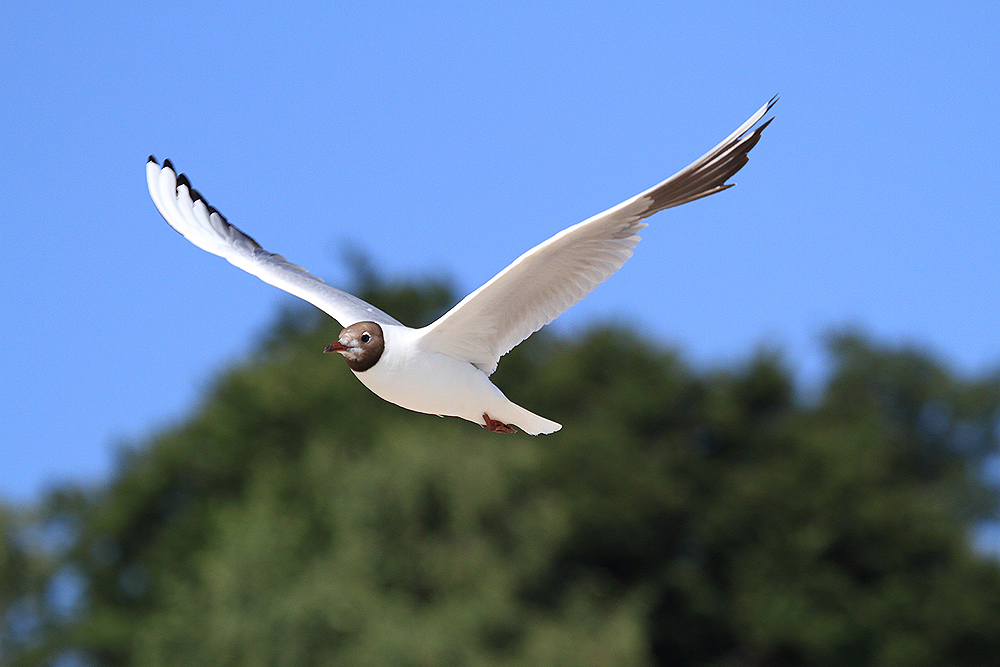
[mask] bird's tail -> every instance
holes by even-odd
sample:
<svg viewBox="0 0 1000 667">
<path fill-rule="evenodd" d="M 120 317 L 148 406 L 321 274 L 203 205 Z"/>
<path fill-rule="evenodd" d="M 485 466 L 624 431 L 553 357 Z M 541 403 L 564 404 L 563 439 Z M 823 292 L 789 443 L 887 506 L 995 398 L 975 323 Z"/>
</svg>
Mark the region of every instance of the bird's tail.
<svg viewBox="0 0 1000 667">
<path fill-rule="evenodd" d="M 562 428 L 561 424 L 555 422 L 535 414 L 515 404 L 511 403 L 512 408 L 516 409 L 517 413 L 509 418 L 509 422 L 531 435 L 548 434 L 555 432 Z"/>
</svg>

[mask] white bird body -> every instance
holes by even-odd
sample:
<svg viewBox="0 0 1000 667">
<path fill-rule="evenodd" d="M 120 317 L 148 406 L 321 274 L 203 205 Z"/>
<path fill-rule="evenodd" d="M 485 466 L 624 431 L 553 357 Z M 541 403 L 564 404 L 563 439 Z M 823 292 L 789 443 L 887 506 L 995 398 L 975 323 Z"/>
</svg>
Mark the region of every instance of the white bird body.
<svg viewBox="0 0 1000 667">
<path fill-rule="evenodd" d="M 715 148 L 670 178 L 630 199 L 561 232 L 527 252 L 429 326 L 412 330 L 372 305 L 330 285 L 276 254 L 270 253 L 229 222 L 192 189 L 185 175 L 176 176 L 169 159 L 161 167 L 151 155 L 147 164 L 147 186 L 157 208 L 171 226 L 197 246 L 322 309 L 345 327 L 338 341 L 329 345 L 325 351 L 342 353 L 355 375 L 375 394 L 388 401 L 417 412 L 463 418 L 499 432 L 513 432 L 510 423 L 533 435 L 553 432 L 562 427 L 509 401 L 489 379 L 501 356 L 584 297 L 625 263 L 640 239 L 637 232 L 647 225 L 641 220 L 661 210 L 713 194 L 732 186 L 724 182 L 746 163 L 747 155 L 770 120 L 751 130 L 777 100 L 776 96 Z"/>
<path fill-rule="evenodd" d="M 529 434 L 551 433 L 559 429 L 559 424 L 534 414 L 510 401 L 489 379 L 488 375 L 473 365 L 438 352 L 426 352 L 419 349 L 424 330 L 395 325 L 383 325 L 385 351 L 377 363 L 368 370 L 354 373 L 359 380 L 374 393 L 385 400 L 410 410 L 427 414 L 459 417 L 482 425 L 484 413 L 504 424 L 516 424 Z"/>
</svg>

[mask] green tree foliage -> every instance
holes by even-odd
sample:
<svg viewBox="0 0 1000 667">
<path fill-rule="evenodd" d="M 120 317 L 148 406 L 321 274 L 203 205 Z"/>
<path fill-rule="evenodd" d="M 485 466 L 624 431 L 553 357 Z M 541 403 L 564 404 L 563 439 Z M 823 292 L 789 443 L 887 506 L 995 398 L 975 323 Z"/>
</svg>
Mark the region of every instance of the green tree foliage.
<svg viewBox="0 0 1000 667">
<path fill-rule="evenodd" d="M 59 491 L 31 522 L 2 514 L 6 540 L 0 547 L 0 602 L 6 611 L 0 656 L 10 665 L 51 664 L 69 651 L 86 665 L 294 667 L 317 665 L 594 665 L 901 665 L 993 665 L 1000 654 L 1000 568 L 969 550 L 968 528 L 994 515 L 997 498 L 981 478 L 982 462 L 996 453 L 1000 381 L 958 378 L 920 351 L 877 347 L 856 333 L 830 337 L 834 369 L 826 387 L 810 401 L 801 401 L 779 356 L 764 352 L 727 371 L 695 372 L 676 355 L 650 346 L 625 329 L 597 328 L 578 340 L 558 340 L 539 333 L 505 358 L 495 378 L 514 400 L 564 423 L 564 430 L 551 437 L 497 436 L 458 420 L 413 414 L 381 401 L 361 387 L 338 358 L 320 352 L 340 329 L 331 321 L 295 310 L 283 316 L 252 362 L 225 372 L 188 420 L 124 451 L 119 472 L 104 489 Z M 365 296 L 414 323 L 427 322 L 451 302 L 448 288 L 376 285 Z M 68 527 L 69 543 L 33 553 L 18 536 L 25 525 Z M 52 580 L 82 592 L 71 604 L 52 604 Z"/>
</svg>

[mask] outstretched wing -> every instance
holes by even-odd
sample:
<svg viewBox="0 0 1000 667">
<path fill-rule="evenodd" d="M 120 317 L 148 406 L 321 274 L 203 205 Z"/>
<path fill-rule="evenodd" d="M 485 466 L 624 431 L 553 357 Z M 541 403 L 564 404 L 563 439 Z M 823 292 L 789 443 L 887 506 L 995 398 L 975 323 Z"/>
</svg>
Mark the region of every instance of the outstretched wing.
<svg viewBox="0 0 1000 667">
<path fill-rule="evenodd" d="M 192 187 L 184 174 L 176 177 L 172 164 L 165 159 L 162 169 L 154 157 L 150 155 L 146 168 L 147 182 L 150 195 L 158 210 L 170 226 L 199 248 L 224 258 L 232 264 L 255 276 L 312 304 L 324 311 L 345 327 L 360 321 L 373 321 L 383 324 L 400 324 L 395 319 L 359 298 L 332 286 L 281 256 L 264 250 L 256 241 L 231 224 L 220 214 Z"/>
<path fill-rule="evenodd" d="M 527 252 L 433 323 L 423 329 L 420 344 L 423 349 L 442 353 L 474 364 L 488 374 L 494 371 L 501 356 L 587 295 L 623 265 L 640 239 L 637 232 L 647 225 L 642 220 L 656 212 L 701 198 L 731 187 L 726 181 L 746 164 L 749 152 L 758 141 L 769 120 L 751 131 L 777 101 L 776 95 L 726 139 L 699 159 L 661 183 L 630 199 L 563 231 Z"/>
</svg>

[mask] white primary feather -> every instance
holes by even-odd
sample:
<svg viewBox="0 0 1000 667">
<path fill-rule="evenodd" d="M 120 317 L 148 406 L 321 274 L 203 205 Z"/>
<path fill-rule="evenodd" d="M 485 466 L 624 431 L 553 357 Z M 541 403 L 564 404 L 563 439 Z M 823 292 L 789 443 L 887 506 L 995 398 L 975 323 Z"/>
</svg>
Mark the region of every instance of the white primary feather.
<svg viewBox="0 0 1000 667">
<path fill-rule="evenodd" d="M 193 189 L 184 175 L 176 176 L 169 160 L 165 160 L 162 169 L 151 155 L 147 163 L 147 183 L 151 197 L 164 219 L 178 232 L 199 248 L 224 258 L 232 264 L 268 283 L 307 301 L 327 313 L 345 327 L 360 321 L 374 321 L 380 324 L 401 325 L 397 320 L 361 299 L 334 287 L 300 267 L 287 261 L 283 256 L 266 251 L 256 241 L 228 222 Z"/>
<path fill-rule="evenodd" d="M 468 296 L 440 318 L 423 329 L 418 345 L 426 351 L 442 353 L 473 364 L 488 374 L 494 371 L 501 356 L 587 295 L 598 285 L 623 266 L 640 240 L 637 232 L 647 225 L 641 220 L 659 211 L 707 196 L 732 186 L 724 182 L 746 164 L 748 152 L 757 142 L 768 121 L 747 134 L 777 101 L 776 95 L 727 138 L 699 159 L 661 183 L 630 199 L 563 231 L 525 253 L 488 282 Z"/>
</svg>

